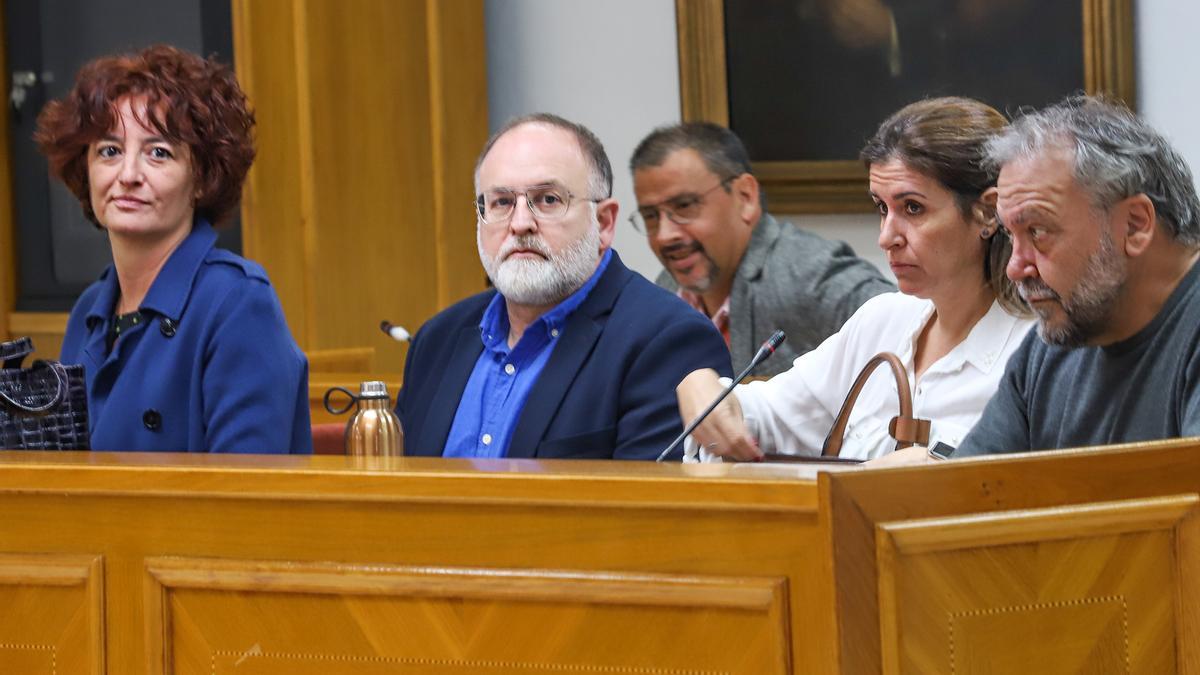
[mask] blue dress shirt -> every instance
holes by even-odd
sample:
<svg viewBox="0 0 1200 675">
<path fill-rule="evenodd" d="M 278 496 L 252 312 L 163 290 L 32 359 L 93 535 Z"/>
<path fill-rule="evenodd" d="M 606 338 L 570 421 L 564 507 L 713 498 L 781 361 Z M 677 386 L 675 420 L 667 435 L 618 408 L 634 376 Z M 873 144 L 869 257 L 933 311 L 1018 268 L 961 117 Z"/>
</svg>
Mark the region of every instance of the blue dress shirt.
<svg viewBox="0 0 1200 675">
<path fill-rule="evenodd" d="M 463 392 L 443 453 L 444 457 L 465 457 L 496 458 L 506 456 L 514 430 L 526 400 L 561 336 L 567 320 L 586 298 L 607 267 L 612 255 L 611 249 L 605 252 L 597 269 L 583 286 L 532 323 L 512 349 L 508 348 L 509 322 L 504 297 L 497 293 L 484 312 L 479 328 L 484 346 Z"/>
</svg>

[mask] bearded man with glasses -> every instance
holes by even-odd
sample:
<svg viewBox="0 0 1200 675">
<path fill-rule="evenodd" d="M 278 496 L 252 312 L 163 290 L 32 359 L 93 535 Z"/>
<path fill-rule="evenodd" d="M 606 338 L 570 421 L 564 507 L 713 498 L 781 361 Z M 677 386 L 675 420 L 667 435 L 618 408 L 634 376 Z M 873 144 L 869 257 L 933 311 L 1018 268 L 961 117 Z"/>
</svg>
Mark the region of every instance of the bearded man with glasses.
<svg viewBox="0 0 1200 675">
<path fill-rule="evenodd" d="M 611 247 L 619 204 L 611 197 L 612 169 L 602 145 L 588 129 L 554 115 L 537 114 L 510 121 L 487 142 L 476 165 L 474 209 L 480 260 L 495 288 L 453 305 L 428 321 L 411 341 L 396 411 L 404 427 L 406 454 L 453 457 L 510 457 L 654 459 L 682 430 L 673 388 L 692 370 L 709 367 L 730 375 L 729 354 L 715 327 L 677 298 L 625 267 Z"/>
<path fill-rule="evenodd" d="M 730 130 L 711 123 L 688 123 L 658 128 L 639 143 L 630 162 L 638 206 L 629 220 L 644 235 L 665 269 L 656 280 L 710 318 L 726 339 L 735 365 L 748 363 L 761 343 L 777 329 L 786 331 L 788 338 L 775 357 L 761 365 L 756 374 L 770 376 L 788 369 L 796 357 L 812 349 L 837 330 L 869 297 L 896 290 L 872 264 L 857 257 L 846 243 L 829 241 L 768 215 L 744 145 Z"/>
</svg>

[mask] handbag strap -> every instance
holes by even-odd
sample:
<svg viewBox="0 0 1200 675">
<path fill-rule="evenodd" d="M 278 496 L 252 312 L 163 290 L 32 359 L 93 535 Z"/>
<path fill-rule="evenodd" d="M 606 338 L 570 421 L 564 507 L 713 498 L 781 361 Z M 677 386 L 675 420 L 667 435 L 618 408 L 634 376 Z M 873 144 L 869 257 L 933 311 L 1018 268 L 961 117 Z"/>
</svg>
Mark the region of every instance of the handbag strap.
<svg viewBox="0 0 1200 675">
<path fill-rule="evenodd" d="M 839 455 L 851 412 L 858 396 L 870 376 L 879 364 L 888 363 L 894 376 L 899 397 L 899 406 L 900 414 L 892 419 L 889 424 L 889 434 L 897 440 L 896 450 L 916 444 L 927 445 L 931 424 L 929 420 L 913 417 L 913 409 L 909 382 L 906 370 L 901 360 L 894 353 L 882 352 L 871 358 L 857 376 L 847 396 L 823 445 L 822 455 L 834 457 Z"/>
<path fill-rule="evenodd" d="M 33 352 L 33 346 L 31 338 L 27 337 L 23 337 L 12 341 L 0 342 L 0 362 L 5 369 L 14 368 L 19 368 L 25 357 Z"/>
<path fill-rule="evenodd" d="M 47 368 L 53 372 L 57 381 L 57 388 L 55 396 L 47 402 L 41 405 L 26 405 L 14 399 L 0 387 L 0 399 L 9 405 L 29 413 L 38 413 L 45 412 L 59 406 L 66 396 L 68 378 L 65 368 L 58 362 L 38 360 L 33 363 L 33 369 Z"/>
</svg>

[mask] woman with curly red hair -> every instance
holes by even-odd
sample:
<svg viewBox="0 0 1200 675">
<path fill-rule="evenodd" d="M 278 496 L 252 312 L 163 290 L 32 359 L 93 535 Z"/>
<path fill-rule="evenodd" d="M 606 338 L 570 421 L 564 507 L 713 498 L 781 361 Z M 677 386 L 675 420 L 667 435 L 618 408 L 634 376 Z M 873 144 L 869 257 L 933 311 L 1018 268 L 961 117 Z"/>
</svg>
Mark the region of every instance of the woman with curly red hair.
<svg viewBox="0 0 1200 675">
<path fill-rule="evenodd" d="M 214 225 L 227 219 L 237 207 L 244 179 L 255 155 L 252 133 L 254 118 L 230 68 L 168 46 L 155 46 L 133 55 L 100 58 L 82 67 L 71 93 L 46 105 L 39 117 L 35 137 L 56 176 L 79 198 L 85 215 L 108 233 L 114 262 L 80 297 L 70 315 L 60 359 L 85 365 L 93 450 L 277 453 L 311 453 L 306 359 L 291 337 L 278 300 L 261 266 L 215 247 Z"/>
</svg>

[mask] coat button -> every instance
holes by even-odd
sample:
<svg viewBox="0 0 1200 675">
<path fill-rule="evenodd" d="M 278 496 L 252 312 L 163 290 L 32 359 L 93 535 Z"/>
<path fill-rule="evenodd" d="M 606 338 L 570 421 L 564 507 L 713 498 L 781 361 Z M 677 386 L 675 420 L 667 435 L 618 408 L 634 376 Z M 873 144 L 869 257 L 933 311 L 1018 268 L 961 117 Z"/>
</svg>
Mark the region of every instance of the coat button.
<svg viewBox="0 0 1200 675">
<path fill-rule="evenodd" d="M 155 431 L 161 427 L 162 418 L 160 413 L 154 409 L 147 409 L 143 415 L 143 424 L 148 430 Z"/>
<path fill-rule="evenodd" d="M 159 323 L 160 325 L 160 331 L 165 337 L 170 338 L 176 334 L 176 322 L 169 318 L 162 318 Z"/>
</svg>

